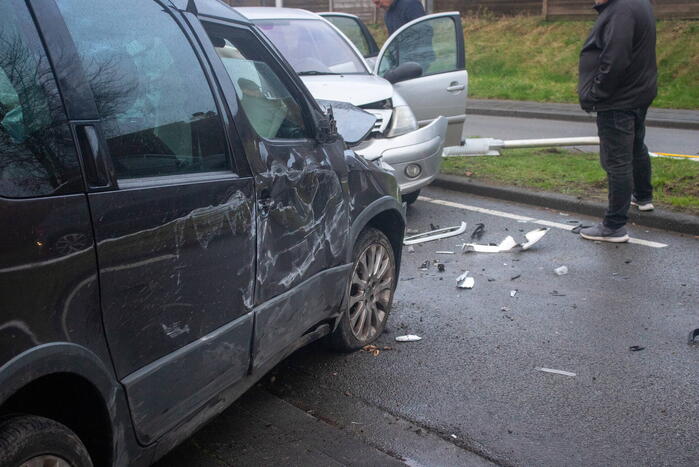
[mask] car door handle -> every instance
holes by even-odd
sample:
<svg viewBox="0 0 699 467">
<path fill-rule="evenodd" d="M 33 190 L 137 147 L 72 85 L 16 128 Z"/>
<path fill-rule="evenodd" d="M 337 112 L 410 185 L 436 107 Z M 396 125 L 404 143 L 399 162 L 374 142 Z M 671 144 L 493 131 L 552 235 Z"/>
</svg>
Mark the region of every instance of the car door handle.
<svg viewBox="0 0 699 467">
<path fill-rule="evenodd" d="M 454 92 L 461 91 L 465 89 L 465 84 L 460 84 L 457 82 L 453 82 L 445 89 L 449 92 Z"/>
</svg>

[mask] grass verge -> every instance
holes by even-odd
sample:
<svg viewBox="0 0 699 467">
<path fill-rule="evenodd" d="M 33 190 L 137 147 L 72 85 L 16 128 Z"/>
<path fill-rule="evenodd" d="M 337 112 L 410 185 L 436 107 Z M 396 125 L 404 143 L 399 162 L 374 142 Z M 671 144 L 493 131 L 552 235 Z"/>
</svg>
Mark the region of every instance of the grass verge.
<svg viewBox="0 0 699 467">
<path fill-rule="evenodd" d="M 447 174 L 465 176 L 478 181 L 509 185 L 576 196 L 595 201 L 607 201 L 607 186 L 606 175 L 600 166 L 597 154 L 552 148 L 553 149 L 525 149 L 504 151 L 501 157 L 468 157 L 446 158 L 443 163 L 441 172 Z M 692 214 L 699 215 L 699 162 L 659 158 L 652 158 L 653 173 L 652 180 L 654 191 L 654 204 L 658 207 Z"/>
<path fill-rule="evenodd" d="M 577 84 L 579 51 L 593 23 L 589 21 L 545 21 L 538 17 L 524 16 L 494 18 L 486 16 L 464 17 L 463 24 L 467 54 L 467 67 L 470 79 L 469 96 L 479 98 L 493 98 L 547 102 L 577 103 L 576 88 Z M 684 20 L 668 21 L 657 22 L 657 52 L 659 71 L 659 93 L 653 105 L 666 108 L 699 109 L 699 21 Z M 387 37 L 384 26 L 373 25 L 371 29 L 378 43 L 383 43 Z"/>
</svg>

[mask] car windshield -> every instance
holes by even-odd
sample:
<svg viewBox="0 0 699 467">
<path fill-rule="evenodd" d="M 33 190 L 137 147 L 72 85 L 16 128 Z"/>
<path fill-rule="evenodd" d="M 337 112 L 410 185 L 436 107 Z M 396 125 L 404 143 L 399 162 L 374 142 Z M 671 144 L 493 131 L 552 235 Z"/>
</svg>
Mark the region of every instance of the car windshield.
<svg viewBox="0 0 699 467">
<path fill-rule="evenodd" d="M 282 53 L 299 75 L 351 74 L 368 74 L 360 58 L 346 41 L 326 22 L 319 20 L 292 20 L 273 19 L 256 21 L 257 25 Z"/>
</svg>

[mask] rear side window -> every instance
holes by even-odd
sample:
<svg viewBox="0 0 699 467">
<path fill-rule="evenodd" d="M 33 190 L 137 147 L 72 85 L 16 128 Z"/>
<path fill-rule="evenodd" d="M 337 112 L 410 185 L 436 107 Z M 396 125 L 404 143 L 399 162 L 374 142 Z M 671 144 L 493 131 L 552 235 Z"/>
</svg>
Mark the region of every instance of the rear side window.
<svg viewBox="0 0 699 467">
<path fill-rule="evenodd" d="M 149 0 L 121 0 L 117 2 L 102 0 L 58 0 L 58 5 L 75 42 L 96 101 L 107 143 L 118 179 L 127 179 L 196 173 L 231 169 L 222 124 L 206 77 L 188 41 L 173 18 L 159 4 Z"/>
<path fill-rule="evenodd" d="M 75 148 L 59 94 L 46 56 L 30 15 L 23 1 L 3 0 L 0 5 L 0 196 L 17 198 L 72 193 L 82 190 L 81 172 Z"/>
</svg>

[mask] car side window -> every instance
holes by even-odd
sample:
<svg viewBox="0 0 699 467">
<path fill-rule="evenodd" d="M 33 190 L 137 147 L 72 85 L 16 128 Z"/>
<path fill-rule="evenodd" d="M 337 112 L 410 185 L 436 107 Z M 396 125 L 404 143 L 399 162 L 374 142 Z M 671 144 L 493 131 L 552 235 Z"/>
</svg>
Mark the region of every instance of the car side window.
<svg viewBox="0 0 699 467">
<path fill-rule="evenodd" d="M 361 28 L 357 21 L 351 18 L 338 16 L 329 16 L 325 18 L 339 29 L 357 48 L 362 55 L 362 56 L 367 57 L 370 53 L 370 48 Z"/>
<path fill-rule="evenodd" d="M 2 22 L 0 33 L 0 196 L 11 197 L 28 197 L 79 192 L 82 188 L 82 182 L 80 166 L 60 96 L 46 56 L 30 15 L 23 1 L 10 0 L 0 2 L 0 15 Z"/>
<path fill-rule="evenodd" d="M 263 48 L 259 40 L 250 32 L 242 29 L 210 24 L 204 24 L 217 53 L 221 59 L 235 88 L 243 110 L 254 129 L 261 137 L 268 139 L 299 139 L 308 137 L 307 127 L 304 121 L 302 108 L 275 71 L 274 60 Z"/>
<path fill-rule="evenodd" d="M 152 0 L 120 0 L 120 8 L 114 8 L 110 0 L 57 0 L 77 48 L 97 105 L 108 147 L 118 179 L 127 179 L 231 170 L 222 123 L 208 83 L 200 64 L 184 34 L 168 12 Z"/>
<path fill-rule="evenodd" d="M 379 75 L 383 76 L 387 72 L 406 62 L 415 62 L 421 65 L 424 76 L 459 70 L 458 49 L 456 35 L 460 29 L 456 27 L 455 20 L 451 17 L 439 17 L 417 23 L 407 28 L 391 41 L 379 65 Z"/>
</svg>

